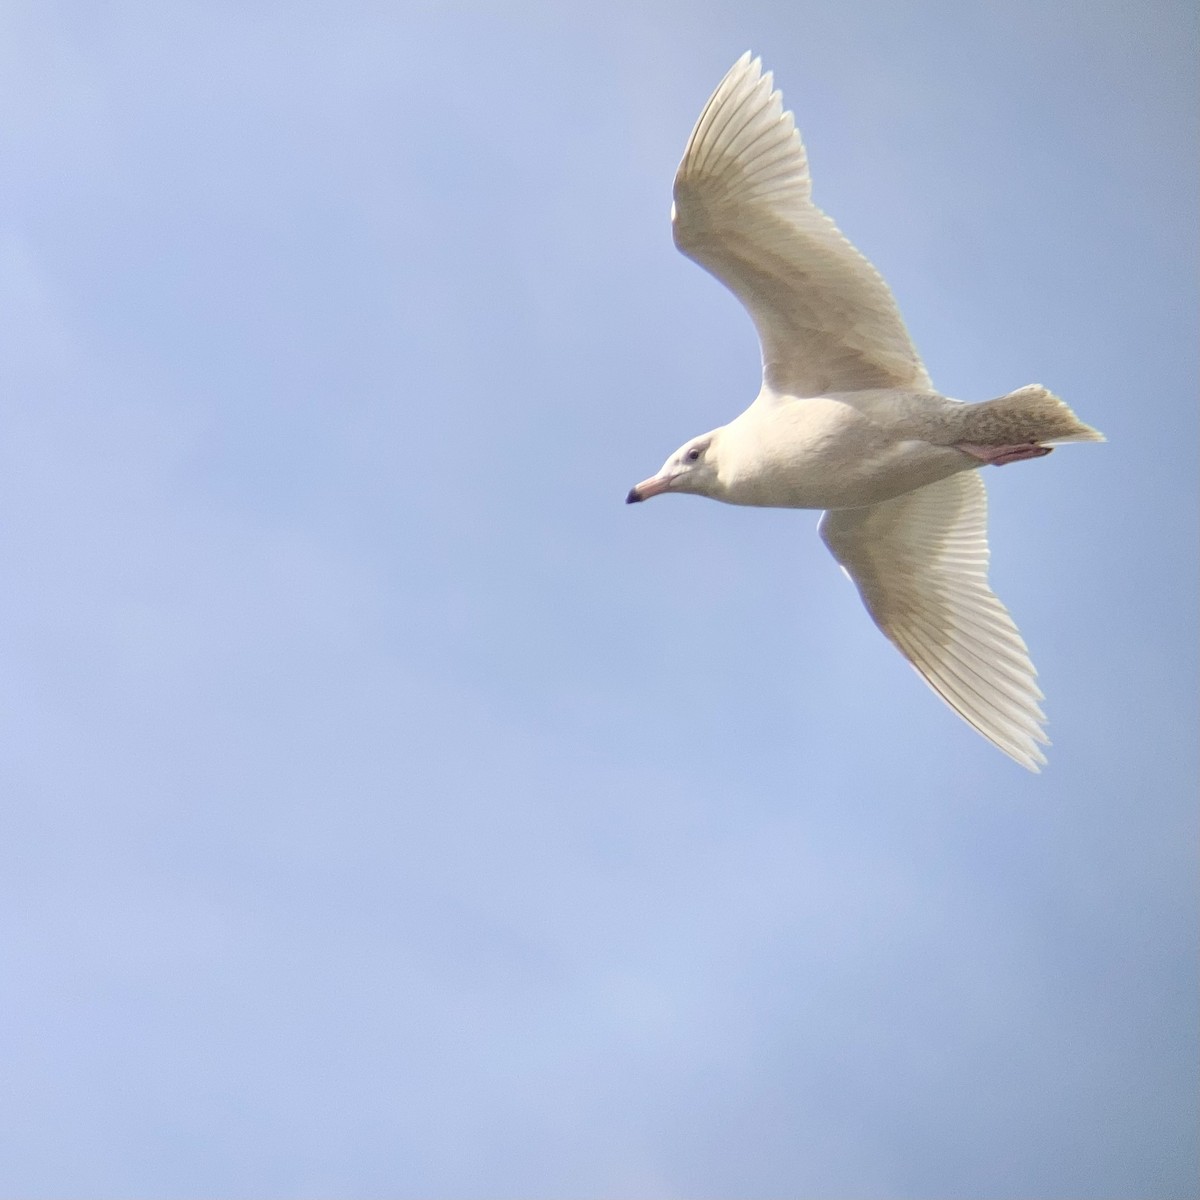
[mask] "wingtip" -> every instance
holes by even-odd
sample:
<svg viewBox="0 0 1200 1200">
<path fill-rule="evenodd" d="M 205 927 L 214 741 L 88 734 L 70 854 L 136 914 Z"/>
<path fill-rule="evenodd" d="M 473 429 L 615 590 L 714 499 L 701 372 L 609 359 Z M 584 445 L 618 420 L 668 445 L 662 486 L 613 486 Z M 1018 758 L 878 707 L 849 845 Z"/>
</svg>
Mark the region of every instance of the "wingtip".
<svg viewBox="0 0 1200 1200">
<path fill-rule="evenodd" d="M 738 74 L 744 74 L 756 76 L 760 76 L 762 72 L 762 65 L 761 56 L 756 56 L 751 49 L 747 49 L 737 60 L 727 73 L 727 76 Z"/>
<path fill-rule="evenodd" d="M 1017 759 L 1019 763 L 1032 773 L 1039 776 L 1048 764 L 1047 756 L 1038 749 L 1035 748 L 1028 756 L 1027 760 Z"/>
<path fill-rule="evenodd" d="M 1044 728 L 1039 727 L 1036 732 L 1030 734 L 1023 745 L 1014 743 L 1006 739 L 1002 741 L 992 734 L 984 733 L 985 738 L 1019 765 L 1034 774 L 1040 774 L 1043 768 L 1048 765 L 1048 759 L 1042 748 L 1051 746 L 1051 741 L 1046 735 Z M 1045 724 L 1045 718 L 1041 715 L 1039 724 Z"/>
</svg>

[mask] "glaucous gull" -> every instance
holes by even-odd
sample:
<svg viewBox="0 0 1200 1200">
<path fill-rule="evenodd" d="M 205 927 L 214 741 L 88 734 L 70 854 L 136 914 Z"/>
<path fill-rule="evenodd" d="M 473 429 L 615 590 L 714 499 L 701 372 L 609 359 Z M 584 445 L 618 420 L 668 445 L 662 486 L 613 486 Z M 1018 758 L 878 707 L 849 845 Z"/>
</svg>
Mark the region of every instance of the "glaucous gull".
<svg viewBox="0 0 1200 1200">
<path fill-rule="evenodd" d="M 985 490 L 977 468 L 1043 457 L 1059 442 L 1104 440 L 1045 388 L 1032 384 L 996 399 L 970 405 L 938 394 L 910 340 L 893 297 L 880 275 L 811 201 L 811 182 L 803 143 L 768 74 L 748 52 L 735 64 L 710 98 L 692 133 L 674 182 L 673 229 L 676 247 L 722 281 L 745 305 L 760 335 L 763 367 L 762 389 L 750 407 L 728 424 L 686 442 L 655 475 L 630 489 L 629 504 L 668 492 L 693 493 L 740 505 L 824 509 L 818 532 L 852 581 L 874 621 L 940 697 L 983 736 L 1030 771 L 1044 765 L 1044 719 L 1029 653 L 1012 619 L 989 587 Z"/>
</svg>

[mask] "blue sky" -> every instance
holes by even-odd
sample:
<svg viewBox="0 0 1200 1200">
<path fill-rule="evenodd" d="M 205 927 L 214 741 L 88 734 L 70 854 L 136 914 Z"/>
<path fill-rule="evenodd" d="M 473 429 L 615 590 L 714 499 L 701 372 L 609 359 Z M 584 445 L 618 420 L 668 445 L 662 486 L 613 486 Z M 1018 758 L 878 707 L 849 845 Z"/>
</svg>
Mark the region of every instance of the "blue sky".
<svg viewBox="0 0 1200 1200">
<path fill-rule="evenodd" d="M 1184 3 L 634 5 L 17 3 L 0 6 L 0 319 L 0 537 L 7 568 L 0 583 L 0 1194 L 36 1197 L 1181 1197 L 1197 1181 L 1196 13 Z M 816 513 L 739 510 L 683 497 L 627 509 L 623 494 L 686 438 L 731 418 L 758 390 L 757 342 L 736 301 L 671 247 L 670 179 L 696 114 L 727 67 L 750 47 L 773 69 L 808 144 L 817 200 L 888 278 L 937 386 L 967 400 L 1042 381 L 1111 439 L 989 473 L 994 585 L 1021 625 L 1041 674 L 1054 746 L 1040 778 L 1010 763 L 939 704 L 878 633 L 815 535 Z"/>
</svg>

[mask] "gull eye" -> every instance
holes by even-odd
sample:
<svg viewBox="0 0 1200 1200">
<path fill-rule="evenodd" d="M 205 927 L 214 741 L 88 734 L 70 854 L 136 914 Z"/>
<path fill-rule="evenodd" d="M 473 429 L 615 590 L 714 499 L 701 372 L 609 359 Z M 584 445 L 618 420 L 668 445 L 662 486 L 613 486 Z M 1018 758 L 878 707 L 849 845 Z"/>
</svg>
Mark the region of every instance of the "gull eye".
<svg viewBox="0 0 1200 1200">
<path fill-rule="evenodd" d="M 693 463 L 698 461 L 700 459 L 702 452 L 699 447 L 692 447 L 685 455 L 685 461 Z"/>
</svg>

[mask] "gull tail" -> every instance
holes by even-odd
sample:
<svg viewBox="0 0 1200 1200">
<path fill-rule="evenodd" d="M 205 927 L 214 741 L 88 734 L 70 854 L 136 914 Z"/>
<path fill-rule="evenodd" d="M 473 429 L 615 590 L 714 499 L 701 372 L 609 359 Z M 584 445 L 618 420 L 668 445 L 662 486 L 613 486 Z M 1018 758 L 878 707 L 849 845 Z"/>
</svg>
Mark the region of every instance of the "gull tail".
<svg viewBox="0 0 1200 1200">
<path fill-rule="evenodd" d="M 1075 441 L 1105 441 L 1104 435 L 1081 421 L 1063 401 L 1040 385 L 1028 385 L 997 399 L 964 406 L 958 413 L 960 424 L 959 440 L 980 447 L 1043 446 Z"/>
</svg>

